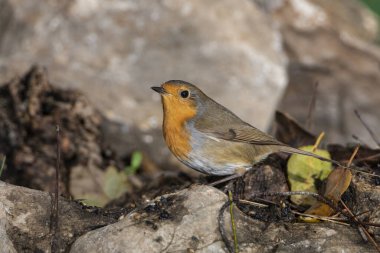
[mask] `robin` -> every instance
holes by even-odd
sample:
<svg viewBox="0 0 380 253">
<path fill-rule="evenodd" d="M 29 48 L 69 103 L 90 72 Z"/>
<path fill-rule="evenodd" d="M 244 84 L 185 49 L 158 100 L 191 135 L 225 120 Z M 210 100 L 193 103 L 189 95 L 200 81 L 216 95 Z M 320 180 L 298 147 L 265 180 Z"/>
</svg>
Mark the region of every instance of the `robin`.
<svg viewBox="0 0 380 253">
<path fill-rule="evenodd" d="M 210 175 L 223 176 L 232 175 L 231 178 L 239 176 L 251 168 L 255 164 L 261 161 L 270 154 L 278 152 L 293 153 L 311 156 L 323 160 L 338 163 L 314 154 L 291 147 L 277 140 L 273 137 L 261 131 L 242 120 L 232 112 L 209 97 L 194 85 L 184 81 L 178 80 L 171 80 L 164 83 L 159 87 L 151 87 L 154 91 L 158 92 L 161 96 L 163 108 L 163 136 L 171 152 L 183 163 L 191 168 L 203 173 Z"/>
</svg>

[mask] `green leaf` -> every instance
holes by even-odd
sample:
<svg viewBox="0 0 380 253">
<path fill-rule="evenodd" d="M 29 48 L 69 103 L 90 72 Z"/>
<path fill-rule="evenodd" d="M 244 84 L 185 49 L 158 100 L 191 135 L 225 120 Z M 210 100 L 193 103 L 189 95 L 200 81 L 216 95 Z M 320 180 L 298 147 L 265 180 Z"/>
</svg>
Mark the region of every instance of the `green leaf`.
<svg viewBox="0 0 380 253">
<path fill-rule="evenodd" d="M 332 170 L 332 166 L 331 162 L 322 161 L 316 158 L 298 154 L 294 154 L 289 158 L 287 166 L 288 178 L 290 183 L 291 191 L 297 191 L 318 192 L 315 185 L 317 180 L 321 181 L 327 178 Z M 316 203 L 316 199 L 310 196 L 295 195 L 291 196 L 291 200 L 296 204 L 301 205 L 312 205 Z M 305 146 L 300 148 L 301 150 L 308 151 L 328 159 L 332 158 L 327 150 L 318 149 L 313 152 L 314 146 Z"/>
<path fill-rule="evenodd" d="M 128 175 L 134 175 L 136 172 L 140 167 L 142 163 L 143 156 L 141 152 L 137 151 L 135 151 L 134 153 L 133 151 L 131 158 L 131 162 L 130 166 L 126 166 L 125 169 L 125 173 Z"/>
<path fill-rule="evenodd" d="M 103 190 L 106 196 L 110 199 L 114 199 L 119 197 L 128 190 L 127 176 L 122 172 L 118 172 L 116 168 L 111 166 L 107 168 L 105 175 Z"/>
<path fill-rule="evenodd" d="M 91 206 L 104 207 L 108 202 L 109 200 L 104 196 L 96 194 L 87 194 L 82 196 L 81 195 L 80 202 L 83 203 L 84 205 Z"/>
</svg>

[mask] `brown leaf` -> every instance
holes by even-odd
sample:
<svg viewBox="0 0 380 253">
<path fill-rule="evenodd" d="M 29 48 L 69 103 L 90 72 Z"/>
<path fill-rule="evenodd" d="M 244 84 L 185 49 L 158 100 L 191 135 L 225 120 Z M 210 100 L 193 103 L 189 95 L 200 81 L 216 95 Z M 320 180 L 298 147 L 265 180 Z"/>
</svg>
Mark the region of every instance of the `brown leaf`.
<svg viewBox="0 0 380 253">
<path fill-rule="evenodd" d="M 343 194 L 348 188 L 350 184 L 352 177 L 351 171 L 345 168 L 339 167 L 331 172 L 326 181 L 326 186 L 323 195 L 337 204 Z M 311 207 L 304 213 L 308 214 L 322 216 L 330 216 L 334 214 L 334 210 L 326 204 L 321 202 L 318 202 Z M 308 219 L 302 218 L 306 221 L 311 222 L 315 222 L 319 219 L 310 218 L 306 218 Z"/>
<path fill-rule="evenodd" d="M 306 130 L 289 115 L 285 113 L 279 112 L 281 111 L 276 111 L 275 118 L 276 124 L 277 122 L 275 137 L 279 140 L 291 146 L 296 146 L 296 147 L 314 144 L 316 140 L 316 136 Z"/>
<path fill-rule="evenodd" d="M 336 203 L 339 202 L 340 199 L 343 194 L 348 188 L 350 184 L 352 178 L 352 174 L 350 170 L 345 168 L 339 167 L 331 172 L 327 179 L 324 196 L 332 200 Z"/>
</svg>

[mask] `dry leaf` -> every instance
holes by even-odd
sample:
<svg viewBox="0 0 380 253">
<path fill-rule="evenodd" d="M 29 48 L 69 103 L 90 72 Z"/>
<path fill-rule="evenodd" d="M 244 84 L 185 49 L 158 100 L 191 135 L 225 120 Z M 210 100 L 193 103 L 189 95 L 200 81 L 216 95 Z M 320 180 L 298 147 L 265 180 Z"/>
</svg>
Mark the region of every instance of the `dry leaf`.
<svg viewBox="0 0 380 253">
<path fill-rule="evenodd" d="M 352 177 L 351 171 L 345 168 L 339 167 L 331 172 L 326 181 L 326 185 L 325 190 L 323 196 L 331 200 L 336 204 L 338 203 L 344 193 L 348 188 L 350 184 Z M 317 202 L 304 213 L 313 215 L 322 216 L 329 216 L 333 215 L 335 211 L 331 207 L 326 204 L 321 202 Z M 301 217 L 302 220 L 309 222 L 318 222 L 319 220 L 315 218 L 305 217 Z"/>
<path fill-rule="evenodd" d="M 275 137 L 279 140 L 291 146 L 302 146 L 314 144 L 317 138 L 311 133 L 306 130 L 289 115 L 285 113 L 279 112 L 281 111 L 276 111 L 275 117 L 276 125 L 276 130 Z"/>
</svg>

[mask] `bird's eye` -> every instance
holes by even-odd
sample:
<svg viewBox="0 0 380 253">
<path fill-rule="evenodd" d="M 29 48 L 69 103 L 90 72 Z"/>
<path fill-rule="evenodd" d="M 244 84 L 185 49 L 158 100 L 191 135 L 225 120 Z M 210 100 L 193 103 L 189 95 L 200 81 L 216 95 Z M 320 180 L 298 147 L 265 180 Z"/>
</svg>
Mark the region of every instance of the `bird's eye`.
<svg viewBox="0 0 380 253">
<path fill-rule="evenodd" d="M 188 98 L 190 93 L 189 92 L 188 90 L 184 90 L 180 92 L 180 96 L 183 98 Z"/>
</svg>

